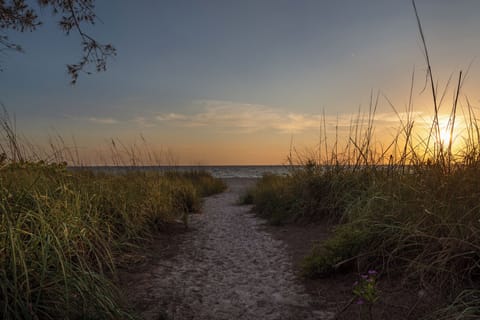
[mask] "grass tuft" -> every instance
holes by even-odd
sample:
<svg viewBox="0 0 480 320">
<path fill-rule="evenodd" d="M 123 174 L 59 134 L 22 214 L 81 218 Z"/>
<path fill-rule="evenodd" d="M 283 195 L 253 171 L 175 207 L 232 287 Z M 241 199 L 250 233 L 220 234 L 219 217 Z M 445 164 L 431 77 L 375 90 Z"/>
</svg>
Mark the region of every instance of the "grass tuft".
<svg viewBox="0 0 480 320">
<path fill-rule="evenodd" d="M 123 261 L 122 254 L 133 246 L 149 239 L 155 233 L 167 227 L 169 223 L 180 221 L 187 223 L 188 213 L 200 210 L 202 196 L 223 190 L 222 182 L 201 171 L 184 173 L 134 172 L 111 174 L 86 170 L 69 170 L 63 165 L 23 162 L 3 163 L 0 172 L 0 313 L 2 319 L 55 319 L 59 318 L 126 319 L 132 318 L 129 310 L 122 306 L 121 298 L 112 280 L 115 275 L 116 266 Z"/>
</svg>

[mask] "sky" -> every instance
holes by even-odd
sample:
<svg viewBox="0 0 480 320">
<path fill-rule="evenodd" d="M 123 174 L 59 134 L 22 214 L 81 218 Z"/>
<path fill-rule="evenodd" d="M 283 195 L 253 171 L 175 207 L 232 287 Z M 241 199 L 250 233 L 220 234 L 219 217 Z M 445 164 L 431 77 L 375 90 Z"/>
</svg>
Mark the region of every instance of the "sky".
<svg viewBox="0 0 480 320">
<path fill-rule="evenodd" d="M 23 46 L 25 53 L 4 52 L 0 57 L 0 101 L 15 119 L 18 131 L 33 144 L 46 146 L 61 135 L 64 145 L 75 146 L 84 164 L 107 164 L 112 161 L 112 138 L 119 149 L 129 150 L 147 162 L 146 153 L 156 154 L 161 161 L 187 165 L 284 164 L 292 147 L 301 152 L 317 148 L 319 141 L 319 128 L 324 118 L 330 135 L 336 127 L 347 127 L 359 110 L 368 111 L 371 94 L 380 94 L 377 113 L 379 134 L 390 137 L 390 131 L 398 127 L 398 119 L 384 96 L 389 99 L 400 114 L 408 103 L 412 74 L 415 69 L 414 110 L 427 119 L 432 110 L 430 91 L 424 89 L 426 67 L 413 9 L 410 0 L 243 0 L 107 1 L 97 0 L 95 10 L 100 21 L 85 30 L 99 41 L 111 43 L 117 48 L 117 56 L 108 63 L 106 72 L 80 76 L 77 84 L 71 87 L 65 64 L 75 62 L 82 56 L 78 34 L 65 35 L 56 27 L 55 17 L 47 10 L 39 11 L 43 24 L 36 32 L 8 33 L 10 38 Z M 429 50 L 435 79 L 443 89 L 449 77 L 471 66 L 462 91 L 474 106 L 479 103 L 480 66 L 476 59 L 480 53 L 480 0 L 416 0 Z M 448 91 L 445 99 L 450 101 L 452 93 Z"/>
</svg>

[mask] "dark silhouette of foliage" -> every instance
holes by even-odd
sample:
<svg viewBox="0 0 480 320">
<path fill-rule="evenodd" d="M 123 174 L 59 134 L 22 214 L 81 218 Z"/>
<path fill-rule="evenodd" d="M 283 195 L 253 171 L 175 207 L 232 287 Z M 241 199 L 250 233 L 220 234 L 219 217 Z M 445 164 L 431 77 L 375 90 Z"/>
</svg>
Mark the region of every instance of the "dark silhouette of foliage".
<svg viewBox="0 0 480 320">
<path fill-rule="evenodd" d="M 88 34 L 83 31 L 82 26 L 86 24 L 94 24 L 97 20 L 94 10 L 95 0 L 36 0 L 37 6 L 34 1 L 18 0 L 0 0 L 0 51 L 10 50 L 23 52 L 22 47 L 10 40 L 4 31 L 11 30 L 20 32 L 31 31 L 35 31 L 42 24 L 37 13 L 38 9 L 43 8 L 48 8 L 52 10 L 53 15 L 59 17 L 58 21 L 58 25 L 61 31 L 68 35 L 73 31 L 78 33 L 81 39 L 83 55 L 77 63 L 67 65 L 67 69 L 68 73 L 71 77 L 71 83 L 76 84 L 80 72 L 91 73 L 86 67 L 92 64 L 97 72 L 106 70 L 107 59 L 115 55 L 117 50 L 110 44 L 102 44 Z"/>
</svg>

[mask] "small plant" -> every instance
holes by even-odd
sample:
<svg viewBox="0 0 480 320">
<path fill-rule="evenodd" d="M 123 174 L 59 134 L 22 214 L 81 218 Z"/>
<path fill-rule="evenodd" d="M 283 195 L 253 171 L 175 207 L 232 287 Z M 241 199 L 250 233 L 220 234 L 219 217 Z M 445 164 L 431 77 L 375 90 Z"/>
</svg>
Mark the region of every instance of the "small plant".
<svg viewBox="0 0 480 320">
<path fill-rule="evenodd" d="M 365 226 L 350 224 L 344 224 L 335 228 L 334 234 L 320 245 L 314 246 L 309 254 L 303 260 L 302 265 L 302 272 L 305 277 L 312 278 L 317 278 L 326 277 L 338 271 L 345 270 L 351 270 L 356 257 L 361 253 L 364 247 L 369 247 L 372 240 L 372 232 Z"/>
<path fill-rule="evenodd" d="M 357 304 L 362 306 L 362 311 L 366 310 L 367 315 L 368 319 L 373 319 L 373 306 L 379 298 L 379 291 L 377 287 L 377 271 L 373 270 L 369 270 L 366 274 L 362 274 L 359 280 L 354 283 L 353 293 L 357 298 Z"/>
</svg>

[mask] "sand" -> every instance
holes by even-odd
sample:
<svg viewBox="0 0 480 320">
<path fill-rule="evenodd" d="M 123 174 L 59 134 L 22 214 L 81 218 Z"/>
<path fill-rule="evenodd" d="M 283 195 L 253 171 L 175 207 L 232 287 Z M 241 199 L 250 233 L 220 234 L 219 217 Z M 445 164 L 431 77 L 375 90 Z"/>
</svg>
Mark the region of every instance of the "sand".
<svg viewBox="0 0 480 320">
<path fill-rule="evenodd" d="M 264 222 L 251 213 L 251 206 L 238 206 L 238 196 L 255 181 L 251 179 L 226 179 L 228 190 L 221 194 L 206 198 L 202 213 L 191 216 L 188 232 L 175 235 L 176 244 L 169 254 L 159 254 L 146 268 L 124 275 L 122 280 L 128 299 L 144 319 L 203 319 L 333 319 L 333 312 L 315 310 L 313 297 L 307 293 L 295 272 L 285 244 L 281 241 L 274 238 L 263 226 Z"/>
</svg>

